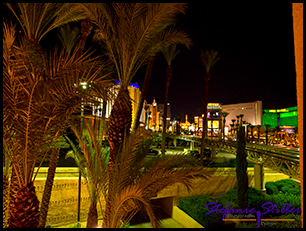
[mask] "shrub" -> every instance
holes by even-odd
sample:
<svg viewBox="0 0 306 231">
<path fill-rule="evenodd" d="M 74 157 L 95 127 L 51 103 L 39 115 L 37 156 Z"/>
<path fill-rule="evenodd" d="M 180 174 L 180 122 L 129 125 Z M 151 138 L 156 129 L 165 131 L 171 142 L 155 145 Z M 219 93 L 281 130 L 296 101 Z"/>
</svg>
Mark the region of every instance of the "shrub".
<svg viewBox="0 0 306 231">
<path fill-rule="evenodd" d="M 279 194 L 279 191 L 276 185 L 275 186 L 275 182 L 268 182 L 265 184 L 266 192 L 268 195 L 275 195 Z"/>
<path fill-rule="evenodd" d="M 213 202 L 219 203 L 215 200 L 215 199 L 209 196 L 199 195 L 195 196 L 182 198 L 179 201 L 178 207 L 181 209 L 198 222 L 203 226 L 206 228 L 216 227 L 220 227 L 223 223 L 222 218 L 223 214 L 215 213 L 211 213 L 207 215 L 205 214 L 210 211 L 210 210 L 205 207 L 208 203 Z"/>
<path fill-rule="evenodd" d="M 272 202 L 273 204 L 277 204 L 281 206 L 282 207 L 284 203 L 288 203 L 287 204 L 291 203 L 291 207 L 293 207 L 297 208 L 297 207 L 301 208 L 301 198 L 300 196 L 296 196 L 292 194 L 278 194 L 276 195 L 268 195 L 264 198 L 265 200 L 264 204 L 265 203 L 268 202 Z"/>
<path fill-rule="evenodd" d="M 269 195 L 276 195 L 281 193 L 286 194 L 291 194 L 296 196 L 300 196 L 301 195 L 301 191 L 300 186 L 296 186 L 295 182 L 293 180 L 287 179 L 285 179 L 283 180 L 278 181 L 274 182 L 267 182 L 265 185 L 266 189 L 266 193 Z"/>
</svg>

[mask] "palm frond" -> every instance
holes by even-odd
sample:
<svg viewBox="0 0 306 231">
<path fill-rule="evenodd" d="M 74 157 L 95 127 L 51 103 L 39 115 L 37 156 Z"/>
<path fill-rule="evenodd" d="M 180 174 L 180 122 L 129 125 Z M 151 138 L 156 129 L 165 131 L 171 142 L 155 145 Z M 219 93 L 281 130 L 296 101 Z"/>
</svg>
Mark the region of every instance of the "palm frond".
<svg viewBox="0 0 306 231">
<path fill-rule="evenodd" d="M 156 217 L 157 217 L 154 211 L 149 199 L 143 196 L 143 191 L 139 186 L 131 185 L 126 187 L 119 193 L 115 195 L 114 202 L 113 216 L 111 227 L 115 228 L 119 228 L 121 224 L 119 221 L 123 221 L 125 224 L 130 221 L 133 216 L 141 209 L 145 210 L 146 214 L 148 215 L 152 225 L 154 229 L 155 228 L 159 227 L 161 223 Z"/>
<path fill-rule="evenodd" d="M 217 57 L 218 53 L 218 51 L 211 50 L 211 51 L 206 50 L 205 52 L 202 51 L 200 56 L 203 63 L 205 67 L 207 72 L 209 72 L 212 67 L 220 58 L 221 57 Z"/>
<path fill-rule="evenodd" d="M 76 26 L 72 28 L 71 27 L 69 24 L 66 24 L 59 28 L 60 33 L 58 36 L 60 39 L 67 52 L 70 52 L 74 46 L 75 46 L 77 41 L 80 37 L 80 29 L 77 27 Z"/>
<path fill-rule="evenodd" d="M 81 20 L 86 17 L 80 13 L 80 7 L 78 4 L 66 3 L 16 3 L 18 4 L 10 3 L 6 3 L 6 6 L 11 10 L 22 27 L 24 32 L 28 38 L 34 38 L 39 42 L 43 37 L 46 34 L 55 28 L 63 25 L 69 22 Z M 20 10 L 20 15 L 18 13 Z"/>
<path fill-rule="evenodd" d="M 125 137 L 124 141 L 121 146 L 121 147 L 117 149 L 117 153 L 115 156 L 115 165 L 114 163 L 115 168 L 113 176 L 114 176 L 114 183 L 115 187 L 114 191 L 119 192 L 125 187 L 133 183 L 134 179 L 137 175 L 134 175 L 144 166 L 142 161 L 147 153 L 146 152 L 142 152 L 141 147 L 145 145 L 147 149 L 149 144 L 143 144 L 145 140 L 150 137 L 150 133 L 148 131 L 138 128 L 135 133 L 129 135 L 128 138 Z"/>
<path fill-rule="evenodd" d="M 142 3 L 123 3 L 101 4 L 96 5 L 87 3 L 89 4 L 83 4 L 84 15 L 85 13 L 97 27 L 98 34 L 97 38 L 101 39 L 105 45 L 108 55 L 113 61 L 115 65 L 119 79 L 125 87 L 127 86 L 139 68 L 143 65 L 146 60 L 155 50 L 149 49 L 150 53 L 146 50 L 152 45 L 151 41 L 155 38 L 157 33 L 161 32 L 170 24 L 174 21 L 176 15 L 180 13 L 184 13 L 186 8 L 186 4 L 178 3 L 156 3 L 152 4 Z M 175 43 L 175 39 L 173 39 L 171 43 Z M 167 41 L 171 40 L 169 37 Z"/>
<path fill-rule="evenodd" d="M 172 155 L 158 156 L 151 160 L 143 170 L 137 182 L 144 190 L 148 197 L 152 197 L 165 187 L 170 185 L 174 183 L 181 183 L 185 185 L 188 190 L 191 186 L 191 180 L 195 177 L 201 177 L 208 178 L 209 174 L 207 170 L 201 166 L 198 166 L 198 163 L 195 162 L 194 158 L 181 154 L 177 155 Z"/>
<path fill-rule="evenodd" d="M 162 51 L 163 54 L 167 62 L 167 63 L 169 67 L 176 56 L 180 51 L 181 50 L 176 50 L 176 45 L 169 45 L 168 47 L 163 50 Z"/>
</svg>

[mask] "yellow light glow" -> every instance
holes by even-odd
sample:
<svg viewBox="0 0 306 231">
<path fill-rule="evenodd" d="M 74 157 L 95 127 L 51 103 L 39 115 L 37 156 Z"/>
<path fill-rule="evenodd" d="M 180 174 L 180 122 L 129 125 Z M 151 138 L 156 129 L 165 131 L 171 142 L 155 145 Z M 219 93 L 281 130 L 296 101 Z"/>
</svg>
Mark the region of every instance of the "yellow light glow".
<svg viewBox="0 0 306 231">
<path fill-rule="evenodd" d="M 219 121 L 213 121 L 213 125 L 212 123 L 214 129 L 218 129 L 219 127 Z M 208 128 L 211 128 L 211 122 L 209 119 L 208 124 Z"/>
</svg>

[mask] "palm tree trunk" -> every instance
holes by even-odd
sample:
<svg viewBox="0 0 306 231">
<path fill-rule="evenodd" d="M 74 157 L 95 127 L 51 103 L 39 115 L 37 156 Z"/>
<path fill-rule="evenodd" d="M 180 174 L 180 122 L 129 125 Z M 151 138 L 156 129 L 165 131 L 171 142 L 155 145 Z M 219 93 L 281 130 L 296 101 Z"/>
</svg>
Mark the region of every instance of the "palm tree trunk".
<svg viewBox="0 0 306 231">
<path fill-rule="evenodd" d="M 124 138 L 124 135 L 129 136 L 129 130 L 131 125 L 132 117 L 132 107 L 128 89 L 121 85 L 116 99 L 114 104 L 112 110 L 110 118 L 110 124 L 108 134 L 108 140 L 110 147 L 109 160 L 108 164 L 109 182 L 108 197 L 106 200 L 106 208 L 104 217 L 103 221 L 103 225 L 105 228 L 109 228 L 111 219 L 112 209 L 111 204 L 112 206 L 113 194 L 113 167 L 116 149 L 117 149 Z"/>
<path fill-rule="evenodd" d="M 106 109 L 107 104 L 106 97 L 104 97 L 102 105 L 102 114 L 100 122 L 99 136 L 99 140 L 101 144 L 103 140 L 104 129 L 105 125 Z M 104 96 L 106 96 L 106 92 L 102 92 L 104 93 Z"/>
<path fill-rule="evenodd" d="M 172 75 L 172 69 L 169 65 L 166 71 L 166 75 L 167 79 L 165 91 L 164 106 L 163 126 L 162 139 L 162 153 L 163 155 L 165 154 L 165 150 L 166 132 L 166 127 L 167 109 L 168 97 L 170 82 Z"/>
<path fill-rule="evenodd" d="M 56 166 L 58 161 L 59 153 L 60 149 L 58 148 L 54 148 L 56 149 L 52 149 L 51 154 L 48 171 L 44 189 L 43 195 L 41 203 L 40 212 L 40 217 L 39 228 L 44 228 L 46 223 L 48 210 L 50 201 L 53 184 L 55 174 L 56 170 Z"/>
<path fill-rule="evenodd" d="M 7 225 L 8 214 L 9 196 L 9 183 L 8 176 L 4 175 L 3 178 L 3 227 L 4 229 Z M 8 168 L 8 166 L 5 167 Z"/>
<path fill-rule="evenodd" d="M 83 19 L 81 23 L 81 37 L 79 41 L 79 45 L 80 45 L 77 53 L 77 57 L 80 57 L 83 52 L 85 46 L 86 40 L 90 32 L 91 32 L 92 26 L 91 20 L 88 18 L 84 19 Z"/>
<path fill-rule="evenodd" d="M 10 217 L 12 216 L 11 213 L 13 213 L 12 209 L 11 209 L 13 205 L 17 195 L 17 193 L 20 187 L 17 175 L 17 172 L 15 170 L 14 165 L 17 165 L 16 161 L 16 157 L 14 157 L 14 159 L 12 161 L 12 170 L 10 182 L 9 195 L 9 210 L 8 212 L 9 214 L 7 226 L 9 227 L 10 225 Z"/>
<path fill-rule="evenodd" d="M 203 160 L 205 144 L 205 140 L 207 135 L 207 113 L 208 95 L 208 88 L 210 76 L 209 72 L 206 72 L 204 76 L 205 84 L 205 89 L 204 102 L 203 107 L 204 105 L 204 113 L 203 124 L 203 128 L 201 144 L 201 150 L 200 157 L 201 161 Z"/>
<path fill-rule="evenodd" d="M 36 195 L 35 188 L 32 181 L 18 189 L 17 193 L 14 195 L 13 202 L 11 199 L 10 210 L 10 215 L 8 224 L 8 228 L 37 228 L 37 227 L 39 223 L 39 202 Z"/>
<path fill-rule="evenodd" d="M 96 205 L 96 201 L 93 201 L 90 206 L 89 212 L 88 213 L 87 224 L 86 228 L 97 228 L 98 224 L 98 215 Z"/>
<path fill-rule="evenodd" d="M 135 132 L 139 125 L 139 121 L 141 113 L 143 106 L 144 100 L 146 97 L 149 85 L 150 80 L 153 67 L 154 62 L 156 57 L 155 56 L 151 56 L 151 57 L 148 64 L 144 80 L 143 87 L 142 85 L 140 100 L 137 109 L 135 117 L 135 119 L 133 122 L 132 128 L 132 132 Z"/>
<path fill-rule="evenodd" d="M 239 125 L 237 139 L 238 137 L 237 144 L 237 151 L 236 160 L 237 164 L 236 168 L 237 186 L 237 199 L 238 207 L 242 209 L 243 209 L 247 208 L 248 204 L 248 192 L 247 194 L 248 189 L 248 185 L 247 164 L 247 155 L 245 149 L 246 142 L 245 139 L 245 134 L 244 130 L 242 126 L 240 126 Z"/>
</svg>

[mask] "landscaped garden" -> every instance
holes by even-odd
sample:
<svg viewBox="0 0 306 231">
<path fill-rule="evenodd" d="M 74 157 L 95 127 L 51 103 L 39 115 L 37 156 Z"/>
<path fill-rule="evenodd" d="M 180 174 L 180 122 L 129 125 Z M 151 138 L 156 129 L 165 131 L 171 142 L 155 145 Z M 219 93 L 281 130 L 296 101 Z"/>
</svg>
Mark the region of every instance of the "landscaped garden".
<svg viewBox="0 0 306 231">
<path fill-rule="evenodd" d="M 265 186 L 266 188 L 266 192 L 262 192 L 253 188 L 248 189 L 248 198 L 249 211 L 253 208 L 257 211 L 263 213 L 268 210 L 261 207 L 268 202 L 279 205 L 272 211 L 261 216 L 261 219 L 293 219 L 296 221 L 260 221 L 260 228 L 301 228 L 301 214 L 294 213 L 285 213 L 286 209 L 282 209 L 283 205 L 287 203 L 285 207 L 287 208 L 288 204 L 291 202 L 289 212 L 291 208 L 297 208 L 301 209 L 301 187 L 296 185 L 295 181 L 289 180 L 281 180 L 274 182 L 267 182 Z M 237 189 L 232 189 L 225 194 L 215 198 L 205 195 L 198 195 L 190 197 L 180 198 L 178 207 L 181 209 L 206 228 L 218 228 L 223 226 L 224 222 L 222 219 L 224 213 L 219 213 L 213 212 L 206 215 L 206 213 L 211 212 L 209 205 L 206 209 L 206 205 L 212 202 L 218 204 L 222 204 L 219 209 L 228 207 L 227 206 L 229 202 L 230 204 L 229 208 L 239 209 L 237 203 Z M 236 226 L 236 228 L 256 228 L 258 225 L 256 221 L 240 221 Z M 244 218 L 245 220 L 247 214 L 235 213 L 232 218 Z M 247 218 L 256 219 L 256 214 Z M 244 216 L 239 217 L 239 214 Z"/>
</svg>

